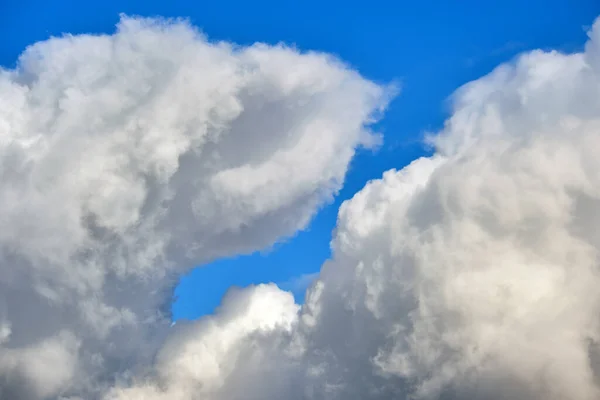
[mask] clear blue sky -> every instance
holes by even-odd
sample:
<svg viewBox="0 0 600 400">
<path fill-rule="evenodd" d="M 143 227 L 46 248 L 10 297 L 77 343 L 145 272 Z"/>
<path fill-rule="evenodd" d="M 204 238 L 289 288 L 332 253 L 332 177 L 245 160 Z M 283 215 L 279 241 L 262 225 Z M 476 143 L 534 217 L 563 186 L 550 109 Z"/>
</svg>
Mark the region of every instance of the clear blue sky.
<svg viewBox="0 0 600 400">
<path fill-rule="evenodd" d="M 581 48 L 585 40 L 585 30 L 600 13 L 600 0 L 509 0 L 497 1 L 465 0 L 453 2 L 448 0 L 412 1 L 312 1 L 264 1 L 220 0 L 206 1 L 106 0 L 94 2 L 63 0 L 0 0 L 0 66 L 12 67 L 21 51 L 29 44 L 62 33 L 113 32 L 120 13 L 148 16 L 187 17 L 213 39 L 229 40 L 242 44 L 260 41 L 269 43 L 284 42 L 296 44 L 300 49 L 313 49 L 335 53 L 369 78 L 381 82 L 400 80 L 403 92 L 392 104 L 379 128 L 385 135 L 385 145 L 376 153 L 360 153 L 353 163 L 344 188 L 334 203 L 321 211 L 307 231 L 265 253 L 225 260 L 197 269 L 183 279 L 176 292 L 179 298 L 173 306 L 175 318 L 193 318 L 212 311 L 229 286 L 273 281 L 295 290 L 298 301 L 303 301 L 302 288 L 294 283 L 294 279 L 317 271 L 329 254 L 329 243 L 339 204 L 387 169 L 401 167 L 424 152 L 419 140 L 423 132 L 439 127 L 446 114 L 446 98 L 459 86 L 490 71 L 493 67 L 523 51 L 535 48 L 556 48 L 569 51 Z"/>
</svg>

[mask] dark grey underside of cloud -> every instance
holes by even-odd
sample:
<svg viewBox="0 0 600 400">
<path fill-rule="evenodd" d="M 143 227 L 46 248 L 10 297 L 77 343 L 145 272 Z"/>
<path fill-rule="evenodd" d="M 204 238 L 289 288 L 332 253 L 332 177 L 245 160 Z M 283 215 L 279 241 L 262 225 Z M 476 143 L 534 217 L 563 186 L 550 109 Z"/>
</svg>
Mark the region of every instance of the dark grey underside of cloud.
<svg viewBox="0 0 600 400">
<path fill-rule="evenodd" d="M 531 52 L 460 89 L 454 96 L 454 109 L 443 130 L 430 139 L 437 153 L 372 182 L 340 207 L 332 255 L 308 290 L 303 307 L 294 304 L 293 295 L 269 284 L 231 291 L 216 314 L 167 329 L 159 311 L 177 275 L 196 263 L 261 247 L 304 227 L 317 208 L 339 189 L 356 145 L 375 143 L 367 128 L 375 111 L 382 110 L 390 94 L 327 56 L 268 46 L 241 48 L 209 43 L 186 24 L 125 18 L 113 36 L 63 38 L 37 44 L 25 52 L 18 70 L 1 72 L 0 87 L 0 131 L 9 132 L 0 142 L 0 220 L 11 229 L 0 232 L 0 396 L 22 399 L 187 400 L 295 399 L 592 400 L 599 398 L 600 278 L 600 22 L 596 23 L 584 53 Z"/>
</svg>

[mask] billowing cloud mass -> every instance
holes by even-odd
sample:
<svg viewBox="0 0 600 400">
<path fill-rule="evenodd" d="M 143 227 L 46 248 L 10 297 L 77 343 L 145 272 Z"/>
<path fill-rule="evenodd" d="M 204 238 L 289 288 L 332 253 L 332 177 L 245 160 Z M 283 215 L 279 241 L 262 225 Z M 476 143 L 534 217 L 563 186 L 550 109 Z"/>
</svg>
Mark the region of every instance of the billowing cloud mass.
<svg viewBox="0 0 600 400">
<path fill-rule="evenodd" d="M 374 84 L 332 57 L 318 53 L 301 53 L 291 48 L 258 44 L 248 47 L 210 42 L 186 22 L 122 17 L 115 34 L 66 36 L 34 44 L 21 55 L 16 70 L 0 70 L 0 345 L 0 399 L 49 399 L 72 396 L 97 399 L 106 388 L 146 370 L 168 331 L 171 293 L 180 273 L 216 258 L 260 249 L 303 228 L 317 210 L 339 190 L 356 147 L 377 145 L 378 137 L 367 128 L 385 108 L 394 90 Z M 232 344 L 254 329 L 255 319 L 248 318 L 246 328 L 233 327 Z M 267 293 L 256 292 L 258 310 L 251 307 L 245 312 L 264 313 Z M 273 321 L 295 309 L 294 303 L 271 316 Z M 244 294 L 234 304 L 248 300 Z M 283 296 L 275 292 L 274 302 Z M 227 344 L 222 337 L 216 343 Z"/>
<path fill-rule="evenodd" d="M 333 254 L 309 289 L 303 307 L 294 304 L 292 295 L 270 284 L 230 292 L 214 315 L 163 330 L 157 315 L 173 276 L 196 262 L 263 246 L 302 227 L 317 207 L 338 189 L 355 146 L 372 141 L 365 126 L 385 103 L 386 92 L 325 56 L 259 46 L 242 49 L 208 44 L 186 25 L 125 19 L 115 36 L 66 38 L 38 44 L 24 54 L 19 70 L 3 73 L 0 122 L 9 135 L 2 141 L 1 225 L 12 228 L 0 234 L 2 247 L 0 383 L 3 397 L 123 400 L 415 399 L 420 400 L 592 400 L 600 397 L 600 114 L 600 20 L 595 24 L 583 53 L 531 52 L 460 89 L 454 96 L 454 109 L 443 130 L 430 138 L 436 153 L 370 183 L 341 207 L 332 246 Z"/>
</svg>

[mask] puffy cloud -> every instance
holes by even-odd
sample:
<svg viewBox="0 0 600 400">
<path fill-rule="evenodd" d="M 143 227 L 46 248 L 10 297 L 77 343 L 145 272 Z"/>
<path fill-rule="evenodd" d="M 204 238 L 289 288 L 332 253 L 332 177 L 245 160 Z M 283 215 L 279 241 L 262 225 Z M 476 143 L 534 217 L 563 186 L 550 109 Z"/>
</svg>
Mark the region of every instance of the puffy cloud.
<svg viewBox="0 0 600 400">
<path fill-rule="evenodd" d="M 325 53 L 301 53 L 289 47 L 258 44 L 248 47 L 211 42 L 186 22 L 123 17 L 113 35 L 69 35 L 34 44 L 21 55 L 16 70 L 0 70 L 0 233 L 0 397 L 14 399 L 93 398 L 116 382 L 144 373 L 168 331 L 170 294 L 178 276 L 192 267 L 220 257 L 262 248 L 304 227 L 319 207 L 330 200 L 340 187 L 356 147 L 377 145 L 378 137 L 367 128 L 384 109 L 394 90 L 374 84 Z M 203 337 L 190 351 L 219 343 L 221 351 L 201 353 L 210 368 L 199 375 L 185 367 L 195 360 L 186 358 L 187 345 L 171 350 L 182 356 L 163 357 L 187 376 L 176 382 L 212 379 L 233 366 L 218 360 L 233 355 L 228 349 L 249 332 L 290 326 L 273 322 L 296 312 L 288 297 L 263 287 L 254 295 L 238 295 L 215 321 L 179 334 L 185 341 L 195 332 Z M 217 338 L 221 324 L 230 332 L 229 342 Z M 281 310 L 268 311 L 265 301 L 281 302 Z M 160 371 L 161 379 L 171 379 L 171 372 Z M 253 318 L 250 314 L 261 315 L 265 310 L 275 314 Z"/>
<path fill-rule="evenodd" d="M 282 291 L 273 285 L 262 285 L 245 290 L 236 290 L 227 294 L 216 316 L 209 316 L 195 323 L 179 323 L 157 356 L 157 366 L 156 374 L 146 381 L 136 387 L 114 392 L 107 398 L 146 399 L 188 399 L 194 396 L 198 398 L 210 398 L 218 393 L 226 393 L 230 396 L 243 397 L 249 389 L 247 385 L 251 383 L 247 376 L 243 377 L 235 376 L 240 364 L 244 365 L 244 374 L 261 369 L 261 362 L 271 363 L 273 359 L 265 354 L 269 346 L 274 346 L 265 339 L 274 331 L 279 335 L 290 332 L 295 324 L 299 307 L 294 302 L 292 294 Z M 258 348 L 249 354 L 248 348 Z M 271 338 L 277 342 L 277 337 Z"/>
<path fill-rule="evenodd" d="M 600 397 L 600 230 L 600 57 L 600 20 L 596 21 L 583 53 L 531 52 L 460 89 L 454 96 L 454 109 L 443 130 L 429 139 L 437 154 L 417 160 L 401 171 L 389 171 L 342 205 L 332 246 L 333 255 L 307 293 L 306 303 L 294 319 L 283 294 L 275 295 L 275 288 L 248 288 L 249 305 L 267 298 L 274 311 L 256 313 L 257 308 L 235 307 L 227 300 L 221 313 L 196 322 L 189 339 L 175 334 L 176 349 L 166 347 L 143 383 L 126 383 L 111 390 L 109 399 L 149 398 L 150 389 L 157 399 L 379 399 L 402 398 L 453 400 L 560 399 L 591 400 Z M 214 321 L 222 328 L 226 352 L 219 346 L 210 346 Z M 197 388 L 186 390 L 190 367 L 196 374 Z M 186 362 L 197 356 L 196 369 Z M 230 342 L 231 331 L 243 335 Z M 201 367 L 210 362 L 219 367 Z"/>
</svg>

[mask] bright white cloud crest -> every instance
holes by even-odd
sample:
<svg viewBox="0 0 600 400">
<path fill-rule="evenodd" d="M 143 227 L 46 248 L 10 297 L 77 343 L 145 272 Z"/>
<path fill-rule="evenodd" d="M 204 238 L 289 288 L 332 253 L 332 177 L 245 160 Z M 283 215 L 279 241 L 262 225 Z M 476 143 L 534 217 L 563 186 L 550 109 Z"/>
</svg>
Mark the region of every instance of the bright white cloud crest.
<svg viewBox="0 0 600 400">
<path fill-rule="evenodd" d="M 8 229 L 0 232 L 0 395 L 10 398 L 101 398 L 105 400 L 358 399 L 406 398 L 451 400 L 558 399 L 591 400 L 600 397 L 600 230 L 600 21 L 595 24 L 583 54 L 532 52 L 457 91 L 453 113 L 442 132 L 431 138 L 437 153 L 372 182 L 341 207 L 333 247 L 334 252 L 307 293 L 306 304 L 299 310 L 290 294 L 268 284 L 231 292 L 215 315 L 166 330 L 158 309 L 165 304 L 175 276 L 195 263 L 261 247 L 304 226 L 318 206 L 338 190 L 356 146 L 374 141 L 365 126 L 384 105 L 389 93 L 322 54 L 302 54 L 282 47 L 210 45 L 187 25 L 124 18 L 115 36 L 62 38 L 36 44 L 23 55 L 19 69 L 2 73 L 0 95 L 1 161 L 0 219 Z"/>
</svg>

